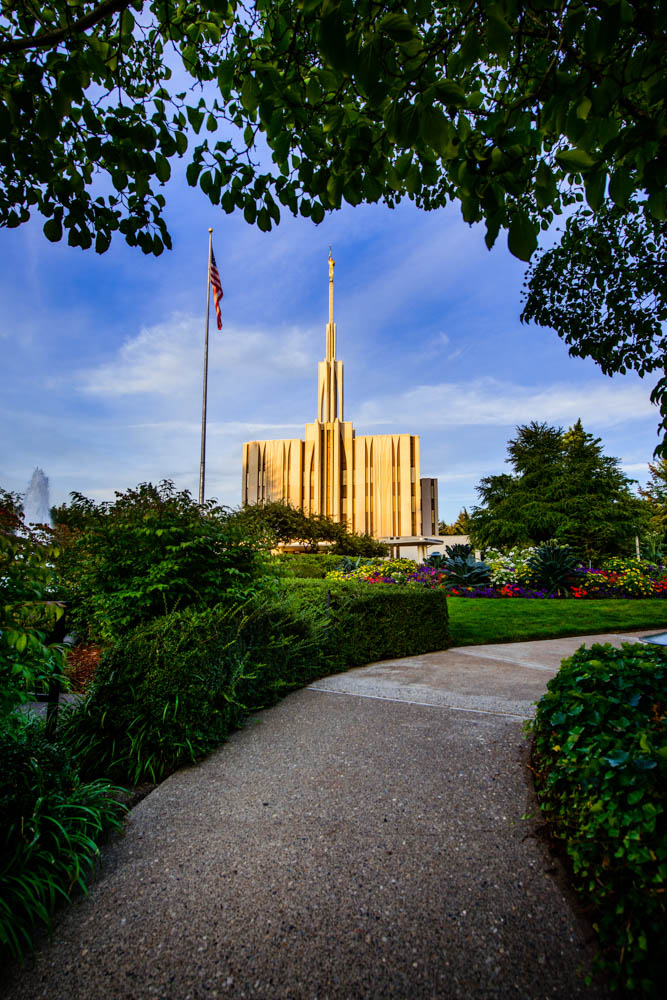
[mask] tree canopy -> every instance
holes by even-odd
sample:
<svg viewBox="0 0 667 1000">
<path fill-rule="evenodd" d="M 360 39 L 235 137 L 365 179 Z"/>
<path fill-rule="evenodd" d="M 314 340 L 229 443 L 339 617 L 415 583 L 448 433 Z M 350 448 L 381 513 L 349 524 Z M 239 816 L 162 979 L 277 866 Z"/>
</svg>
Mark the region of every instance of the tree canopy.
<svg viewBox="0 0 667 1000">
<path fill-rule="evenodd" d="M 661 373 L 650 398 L 660 409 L 663 440 L 656 450 L 659 455 L 667 456 L 667 332 L 663 329 L 667 315 L 667 222 L 638 211 L 628 214 L 616 206 L 602 208 L 595 217 L 591 211 L 579 211 L 568 219 L 560 242 L 531 261 L 525 284 L 523 318 L 554 329 L 567 345 L 572 356 L 592 358 L 607 375 L 636 371 L 641 377 L 657 371 Z"/>
<path fill-rule="evenodd" d="M 377 2 L 370 0 L 51 0 L 36 6 L 29 0 L 0 0 L 0 224 L 17 227 L 35 212 L 45 217 L 45 236 L 104 251 L 116 231 L 149 254 L 170 246 L 162 187 L 170 177 L 174 157 L 187 156 L 187 180 L 228 213 L 241 208 L 247 221 L 267 230 L 280 218 L 280 206 L 318 221 L 343 202 L 397 202 L 406 196 L 428 210 L 457 199 L 466 222 L 485 221 L 488 246 L 506 229 L 511 252 L 526 260 L 537 247 L 538 235 L 566 205 L 584 199 L 597 213 L 606 194 L 625 212 L 635 194 L 655 218 L 663 218 L 666 135 L 664 74 L 665 4 L 636 0 L 486 0 Z"/>
<path fill-rule="evenodd" d="M 642 502 L 630 491 L 631 480 L 620 471 L 618 459 L 604 455 L 600 440 L 585 431 L 580 420 L 567 431 L 537 422 L 517 427 L 515 438 L 508 442 L 508 453 L 513 472 L 483 478 L 477 488 L 482 504 L 471 511 L 470 534 L 475 544 L 481 547 L 509 548 L 515 545 L 539 544 L 550 540 L 569 545 L 581 558 L 594 559 L 603 556 L 630 553 L 635 538 L 646 519 Z"/>
<path fill-rule="evenodd" d="M 469 525 L 469 515 L 465 506 L 459 513 L 455 521 L 450 523 L 439 521 L 439 534 L 444 535 L 464 535 L 468 533 Z"/>
<path fill-rule="evenodd" d="M 301 544 L 306 552 L 318 552 L 321 543 L 325 543 L 325 550 L 338 555 L 379 556 L 387 554 L 387 547 L 368 534 L 356 534 L 348 530 L 347 525 L 336 521 L 324 514 L 307 512 L 284 501 L 272 501 L 259 504 L 249 504 L 237 511 L 234 516 L 244 530 L 249 529 L 253 535 L 262 535 L 270 546 L 293 543 Z"/>
<path fill-rule="evenodd" d="M 286 210 L 318 222 L 343 204 L 382 202 L 392 207 L 406 197 L 428 211 L 457 201 L 466 223 L 484 222 L 489 248 L 503 231 L 512 254 L 527 262 L 558 214 L 587 206 L 568 222 L 560 248 L 545 252 L 531 273 L 524 317 L 555 328 L 574 353 L 594 358 L 607 372 L 663 370 L 653 394 L 667 432 L 667 374 L 663 359 L 665 195 L 667 168 L 666 76 L 667 0 L 384 0 L 45 0 L 0 0 L 0 226 L 17 227 L 36 214 L 43 218 L 46 238 L 104 252 L 117 232 L 131 245 L 156 255 L 172 245 L 166 222 L 166 186 L 176 160 L 184 159 L 186 181 L 226 213 L 241 211 L 246 221 L 268 232 Z M 667 435 L 657 452 L 667 454 Z"/>
</svg>

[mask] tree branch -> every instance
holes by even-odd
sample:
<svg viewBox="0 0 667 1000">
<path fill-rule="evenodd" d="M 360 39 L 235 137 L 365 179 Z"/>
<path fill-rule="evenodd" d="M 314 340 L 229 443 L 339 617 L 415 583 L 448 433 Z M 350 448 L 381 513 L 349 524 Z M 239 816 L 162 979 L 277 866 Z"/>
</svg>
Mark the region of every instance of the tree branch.
<svg viewBox="0 0 667 1000">
<path fill-rule="evenodd" d="M 65 38 L 82 32 L 96 25 L 110 15 L 114 14 L 130 6 L 130 0 L 103 0 L 97 6 L 77 20 L 63 27 L 47 31 L 40 32 L 32 36 L 0 43 L 0 57 L 29 49 L 53 47 Z"/>
</svg>

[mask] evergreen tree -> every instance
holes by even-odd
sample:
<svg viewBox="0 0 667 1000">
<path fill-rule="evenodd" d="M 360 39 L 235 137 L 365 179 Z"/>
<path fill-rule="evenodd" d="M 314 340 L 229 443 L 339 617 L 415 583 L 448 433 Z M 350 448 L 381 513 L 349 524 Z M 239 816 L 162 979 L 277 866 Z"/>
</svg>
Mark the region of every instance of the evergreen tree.
<svg viewBox="0 0 667 1000">
<path fill-rule="evenodd" d="M 580 420 L 562 437 L 562 458 L 560 471 L 552 483 L 550 493 L 555 506 L 563 513 L 553 537 L 571 547 L 589 560 L 603 553 L 611 555 L 632 550 L 634 539 L 644 521 L 641 501 L 630 490 L 630 481 L 619 469 L 619 460 L 603 454 L 600 439 L 584 431 Z"/>
<path fill-rule="evenodd" d="M 631 552 L 635 537 L 645 520 L 641 502 L 630 490 L 631 481 L 619 469 L 619 460 L 603 454 L 600 440 L 585 431 L 580 420 L 567 431 L 536 422 L 517 427 L 516 437 L 508 442 L 508 455 L 514 473 L 485 477 L 477 488 L 482 503 L 471 512 L 471 534 L 474 544 L 504 548 L 519 545 L 539 544 L 552 540 L 569 545 L 584 559 L 597 559 L 603 556 Z"/>
<path fill-rule="evenodd" d="M 649 463 L 649 480 L 644 488 L 639 487 L 639 492 L 646 506 L 646 513 L 650 530 L 657 533 L 664 538 L 667 531 L 667 460 L 663 458 L 654 464 Z"/>
<path fill-rule="evenodd" d="M 456 520 L 450 524 L 443 521 L 439 521 L 439 535 L 468 535 L 470 516 L 465 506 L 459 513 Z"/>
</svg>

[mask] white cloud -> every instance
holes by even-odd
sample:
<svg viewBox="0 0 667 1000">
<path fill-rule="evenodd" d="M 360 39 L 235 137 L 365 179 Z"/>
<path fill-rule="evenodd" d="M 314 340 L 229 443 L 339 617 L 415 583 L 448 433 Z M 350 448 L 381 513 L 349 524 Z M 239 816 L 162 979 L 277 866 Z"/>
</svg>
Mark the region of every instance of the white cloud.
<svg viewBox="0 0 667 1000">
<path fill-rule="evenodd" d="M 439 428 L 487 425 L 508 426 L 536 421 L 569 426 L 580 417 L 584 426 L 609 427 L 626 421 L 654 416 L 655 409 L 650 402 L 647 387 L 634 382 L 556 384 L 539 389 L 508 383 L 489 376 L 465 381 L 416 386 L 394 396 L 370 400 L 363 404 L 356 415 L 355 422 L 358 427 L 399 426 L 406 432 L 421 428 Z"/>
<path fill-rule="evenodd" d="M 134 395 L 190 396 L 201 382 L 203 366 L 204 336 L 201 320 L 192 316 L 180 314 L 163 323 L 141 329 L 139 333 L 123 342 L 113 358 L 95 367 L 79 372 L 78 381 L 81 390 L 88 395 L 109 398 Z M 221 334 L 213 326 L 209 335 L 209 373 L 239 371 L 256 381 L 279 376 L 284 383 L 286 374 L 300 377 L 314 368 L 314 351 L 307 349 L 317 341 L 311 334 L 295 326 L 270 332 L 244 329 L 226 325 Z"/>
</svg>

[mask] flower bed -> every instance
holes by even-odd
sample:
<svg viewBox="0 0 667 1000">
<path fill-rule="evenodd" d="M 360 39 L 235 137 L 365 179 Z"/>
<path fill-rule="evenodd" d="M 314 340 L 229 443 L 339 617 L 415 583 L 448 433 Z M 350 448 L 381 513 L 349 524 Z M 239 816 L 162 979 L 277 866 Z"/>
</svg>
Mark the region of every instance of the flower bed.
<svg viewBox="0 0 667 1000">
<path fill-rule="evenodd" d="M 471 598 L 504 598 L 549 599 L 558 596 L 547 589 L 531 586 L 527 560 L 534 549 L 513 549 L 506 556 L 494 550 L 485 557 L 491 568 L 490 584 L 486 586 L 463 586 L 450 579 L 446 569 L 420 565 L 409 559 L 373 559 L 346 573 L 340 569 L 328 573 L 326 578 L 334 580 L 361 580 L 369 584 L 380 583 L 444 589 L 452 596 Z M 616 557 L 607 561 L 602 568 L 588 568 L 581 566 L 574 569 L 568 581 L 565 595 L 577 600 L 608 598 L 612 599 L 667 598 L 667 567 L 633 559 Z"/>
</svg>

